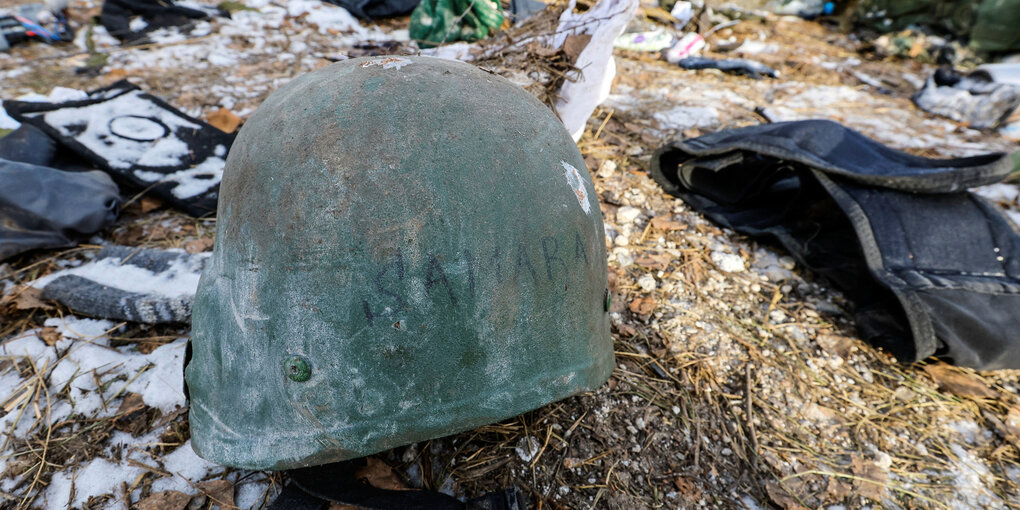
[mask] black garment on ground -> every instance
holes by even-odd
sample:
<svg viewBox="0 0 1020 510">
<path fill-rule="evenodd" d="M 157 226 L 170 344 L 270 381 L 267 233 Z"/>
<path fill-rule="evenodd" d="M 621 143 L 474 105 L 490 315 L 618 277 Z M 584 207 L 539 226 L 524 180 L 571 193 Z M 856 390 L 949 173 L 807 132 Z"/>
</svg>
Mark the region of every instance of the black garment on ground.
<svg viewBox="0 0 1020 510">
<path fill-rule="evenodd" d="M 0 16 L 0 51 L 5 51 L 14 46 L 28 39 L 27 30 L 14 16 Z"/>
<path fill-rule="evenodd" d="M 57 277 L 43 287 L 42 295 L 44 299 L 60 302 L 74 311 L 95 317 L 151 324 L 168 323 L 189 323 L 191 317 L 194 294 L 175 296 L 162 295 L 156 292 L 148 293 L 126 291 L 95 280 L 72 274 L 66 274 Z M 120 266 L 127 265 L 144 269 L 156 275 L 169 271 L 190 273 L 197 276 L 203 270 L 208 258 L 207 254 L 192 255 L 181 251 L 169 251 L 117 246 L 109 246 L 100 251 L 92 263 L 110 258 Z"/>
<path fill-rule="evenodd" d="M 70 247 L 112 223 L 118 215 L 121 202 L 117 187 L 107 174 L 98 171 L 88 172 L 67 172 L 39 165 L 0 159 L 0 260 L 34 249 Z"/>
<path fill-rule="evenodd" d="M 0 157 L 7 160 L 43 166 L 50 166 L 57 152 L 56 142 L 44 132 L 30 124 L 22 124 L 18 129 L 0 138 Z"/>
<path fill-rule="evenodd" d="M 528 510 L 522 492 L 516 487 L 504 489 L 462 502 L 454 497 L 438 492 L 419 490 L 390 490 L 373 487 L 358 477 L 357 472 L 366 465 L 365 457 L 346 461 L 287 471 L 291 481 L 271 505 L 268 510 L 325 510 L 331 502 L 369 510 Z"/>
<path fill-rule="evenodd" d="M 413 11 L 421 1 L 419 0 L 325 0 L 328 2 L 342 7 L 355 16 L 363 20 L 368 20 L 380 18 L 386 18 L 405 15 Z"/>
<path fill-rule="evenodd" d="M 60 170 L 74 172 L 81 172 L 95 170 L 95 166 L 90 164 L 72 151 L 57 144 L 55 140 L 43 131 L 30 124 L 23 124 L 17 129 L 0 139 L 0 158 L 15 161 L 54 168 Z"/>
<path fill-rule="evenodd" d="M 936 354 L 963 366 L 981 369 L 1020 368 L 1020 233 L 997 207 L 965 189 L 998 182 L 1012 170 L 1010 156 L 1001 154 L 941 160 L 918 157 L 893 150 L 837 123 L 823 120 L 808 120 L 731 129 L 688 140 L 676 140 L 659 149 L 652 158 L 650 174 L 661 186 L 716 222 L 752 236 L 777 240 L 805 266 L 828 278 L 856 302 L 855 317 L 862 337 L 894 354 L 902 362 L 913 362 Z"/>
<path fill-rule="evenodd" d="M 209 14 L 199 10 L 174 5 L 171 0 L 105 0 L 100 15 L 100 22 L 111 35 L 124 42 L 130 42 L 143 38 L 147 33 L 159 28 L 184 25 L 194 20 L 208 19 Z M 146 21 L 147 25 L 143 30 L 133 31 L 130 27 L 130 21 L 133 16 L 140 16 Z"/>
<path fill-rule="evenodd" d="M 111 174 L 121 183 L 137 191 L 145 189 L 165 202 L 194 216 L 203 216 L 215 212 L 219 185 L 226 156 L 234 137 L 204 122 L 190 117 L 127 81 L 120 81 L 110 86 L 90 92 L 88 99 L 59 103 L 4 101 L 4 107 L 10 115 L 21 122 L 38 128 L 63 146 Z"/>
<path fill-rule="evenodd" d="M 725 72 L 747 76 L 757 79 L 764 75 L 775 79 L 778 76 L 775 70 L 759 62 L 745 59 L 715 59 L 704 57 L 687 57 L 677 61 L 677 65 L 688 70 L 717 69 Z"/>
</svg>

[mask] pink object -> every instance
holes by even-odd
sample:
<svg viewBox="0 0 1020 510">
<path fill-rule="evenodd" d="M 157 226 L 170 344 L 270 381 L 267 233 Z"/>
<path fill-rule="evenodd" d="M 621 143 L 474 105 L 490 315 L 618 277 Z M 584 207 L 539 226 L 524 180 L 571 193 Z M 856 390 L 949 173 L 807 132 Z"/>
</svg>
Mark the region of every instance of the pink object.
<svg viewBox="0 0 1020 510">
<path fill-rule="evenodd" d="M 696 33 L 687 33 L 675 44 L 670 48 L 665 51 L 665 57 L 667 61 L 676 64 L 679 60 L 698 53 L 706 44 L 702 36 Z"/>
</svg>

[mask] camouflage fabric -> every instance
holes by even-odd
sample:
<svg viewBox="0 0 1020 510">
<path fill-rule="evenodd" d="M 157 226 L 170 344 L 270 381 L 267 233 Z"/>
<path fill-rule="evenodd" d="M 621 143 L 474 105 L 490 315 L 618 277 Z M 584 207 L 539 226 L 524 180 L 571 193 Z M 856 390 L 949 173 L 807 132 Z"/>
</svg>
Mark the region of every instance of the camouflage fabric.
<svg viewBox="0 0 1020 510">
<path fill-rule="evenodd" d="M 1020 0 L 985 0 L 978 11 L 974 26 L 971 32 L 971 40 L 970 44 L 975 50 L 989 52 L 1013 52 L 1020 51 Z"/>
<path fill-rule="evenodd" d="M 503 24 L 503 14 L 500 4 L 491 0 L 423 0 L 412 13 L 409 31 L 411 39 L 418 41 L 420 46 L 426 48 L 456 41 L 476 41 L 487 37 Z"/>
<path fill-rule="evenodd" d="M 1020 51 L 1020 0 L 861 0 L 856 7 L 856 24 L 882 32 L 898 31 L 913 26 L 928 27 L 941 33 L 969 39 L 971 49 L 984 52 L 1001 52 Z"/>
</svg>

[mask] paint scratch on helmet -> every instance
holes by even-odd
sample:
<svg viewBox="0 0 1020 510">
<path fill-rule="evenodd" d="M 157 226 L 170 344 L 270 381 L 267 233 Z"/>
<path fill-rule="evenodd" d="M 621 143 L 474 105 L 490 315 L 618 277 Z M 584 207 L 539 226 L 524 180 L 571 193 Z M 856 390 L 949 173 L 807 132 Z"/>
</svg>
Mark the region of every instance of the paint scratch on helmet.
<svg viewBox="0 0 1020 510">
<path fill-rule="evenodd" d="M 583 180 L 577 169 L 565 161 L 560 161 L 565 171 L 565 175 L 568 183 L 573 190 L 579 203 L 585 214 L 590 215 L 591 209 L 586 188 L 584 187 Z"/>
<path fill-rule="evenodd" d="M 363 68 L 380 65 L 385 69 L 395 69 L 399 70 L 401 68 L 412 63 L 410 60 L 396 57 L 389 57 L 385 58 L 382 58 L 370 60 L 362 63 L 361 66 Z"/>
</svg>

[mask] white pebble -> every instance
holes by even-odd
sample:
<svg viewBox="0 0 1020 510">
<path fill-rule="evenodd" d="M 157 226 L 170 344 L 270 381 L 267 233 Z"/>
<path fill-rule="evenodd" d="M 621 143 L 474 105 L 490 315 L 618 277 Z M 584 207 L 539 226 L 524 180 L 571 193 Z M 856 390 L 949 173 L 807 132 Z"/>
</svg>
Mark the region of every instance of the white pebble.
<svg viewBox="0 0 1020 510">
<path fill-rule="evenodd" d="M 530 462 L 538 452 L 541 446 L 538 440 L 532 436 L 527 436 L 519 440 L 515 447 L 515 451 L 521 460 L 525 462 Z"/>
<path fill-rule="evenodd" d="M 721 251 L 713 251 L 710 256 L 713 262 L 720 267 L 723 271 L 730 272 L 741 272 L 745 270 L 745 265 L 743 259 L 738 255 L 725 253 Z"/>
<path fill-rule="evenodd" d="M 616 217 L 617 223 L 624 224 L 628 224 L 633 222 L 643 213 L 640 209 L 630 206 L 625 206 L 618 209 L 616 213 Z"/>
<path fill-rule="evenodd" d="M 786 256 L 779 257 L 779 261 L 782 267 L 787 270 L 793 270 L 795 267 L 795 261 L 792 257 Z"/>
<path fill-rule="evenodd" d="M 613 249 L 613 254 L 618 264 L 622 268 L 626 268 L 634 263 L 634 258 L 632 254 L 626 249 L 622 247 L 617 247 Z"/>
<path fill-rule="evenodd" d="M 638 286 L 645 292 L 651 292 L 656 289 L 657 283 L 654 277 L 650 274 L 645 273 L 637 281 Z"/>
</svg>

